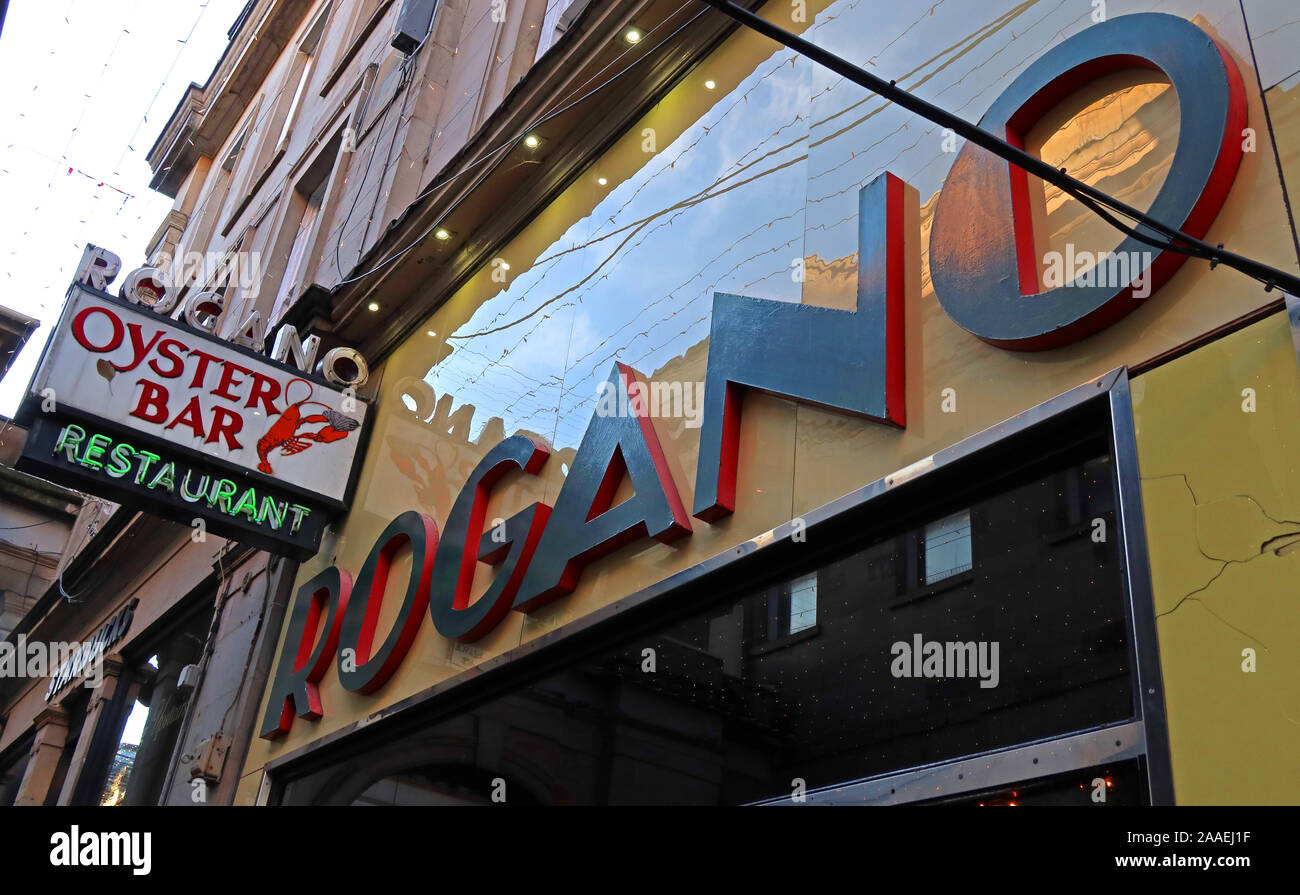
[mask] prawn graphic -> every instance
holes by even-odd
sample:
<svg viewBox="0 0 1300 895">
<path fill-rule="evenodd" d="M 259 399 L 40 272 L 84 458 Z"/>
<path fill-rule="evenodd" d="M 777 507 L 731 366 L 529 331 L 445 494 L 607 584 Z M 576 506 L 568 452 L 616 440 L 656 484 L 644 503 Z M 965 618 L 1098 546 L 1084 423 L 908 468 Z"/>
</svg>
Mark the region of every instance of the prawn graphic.
<svg viewBox="0 0 1300 895">
<path fill-rule="evenodd" d="M 262 473 L 275 474 L 268 458 L 273 451 L 279 449 L 285 457 L 302 452 L 316 443 L 330 443 L 347 437 L 348 433 L 360 426 L 358 421 L 339 412 L 320 402 L 310 401 L 315 391 L 310 383 L 300 378 L 295 378 L 288 383 L 285 390 L 286 408 L 257 442 L 258 468 Z M 301 383 L 307 387 L 307 395 L 297 402 L 289 403 L 289 391 L 295 383 Z M 316 432 L 298 433 L 300 427 L 316 423 L 326 423 Z M 316 406 L 324 409 L 320 412 L 303 415 L 303 408 L 307 406 Z"/>
</svg>

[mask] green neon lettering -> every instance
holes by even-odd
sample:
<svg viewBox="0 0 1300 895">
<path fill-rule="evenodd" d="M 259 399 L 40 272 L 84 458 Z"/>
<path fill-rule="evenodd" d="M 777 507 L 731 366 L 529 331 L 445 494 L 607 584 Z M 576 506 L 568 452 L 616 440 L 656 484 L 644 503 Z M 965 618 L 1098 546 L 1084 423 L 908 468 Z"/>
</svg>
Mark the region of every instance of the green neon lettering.
<svg viewBox="0 0 1300 895">
<path fill-rule="evenodd" d="M 243 514 L 251 522 L 257 521 L 256 516 L 257 506 L 255 489 L 250 487 L 243 494 L 233 510 L 229 512 L 232 515 L 238 515 Z"/>
<path fill-rule="evenodd" d="M 290 528 L 290 534 L 296 534 L 300 528 L 303 518 L 311 512 L 311 509 L 293 503 L 290 508 L 294 515 L 294 518 Z"/>
<path fill-rule="evenodd" d="M 191 474 L 193 474 L 193 470 L 187 470 L 184 478 L 182 482 L 180 491 L 182 498 L 188 502 L 196 502 L 205 497 L 208 489 L 209 478 L 206 474 L 202 476 L 201 483 L 198 490 L 194 492 L 189 491 L 189 483 Z"/>
<path fill-rule="evenodd" d="M 163 466 L 147 487 L 151 490 L 155 489 L 160 484 L 164 485 L 170 493 L 174 493 L 174 482 L 175 462 L 168 462 Z"/>
<path fill-rule="evenodd" d="M 110 477 L 121 478 L 128 474 L 131 470 L 135 449 L 127 443 L 120 443 L 112 449 L 109 464 L 105 470 Z"/>
<path fill-rule="evenodd" d="M 262 501 L 261 508 L 257 520 L 260 525 L 269 518 L 272 529 L 278 531 L 284 523 L 288 510 L 287 503 L 277 500 L 267 495 Z"/>
<path fill-rule="evenodd" d="M 56 455 L 62 451 L 66 453 L 69 464 L 76 461 L 76 448 L 84 439 L 86 434 L 84 429 L 75 425 L 67 425 L 61 431 L 52 452 Z"/>
<path fill-rule="evenodd" d="M 229 507 L 229 498 L 237 494 L 238 486 L 233 481 L 226 479 L 220 479 L 213 482 L 211 493 L 208 499 L 209 506 L 216 506 L 224 513 L 231 514 Z"/>
<path fill-rule="evenodd" d="M 142 458 L 142 462 L 134 480 L 136 484 L 143 484 L 149 467 L 153 462 L 161 459 L 158 455 L 148 451 L 138 450 L 135 456 Z"/>
<path fill-rule="evenodd" d="M 106 435 L 96 434 L 90 437 L 82 455 L 78 460 L 78 464 L 94 469 L 101 469 L 104 462 L 98 458 L 104 454 L 108 446 L 112 444 L 112 439 Z"/>
</svg>

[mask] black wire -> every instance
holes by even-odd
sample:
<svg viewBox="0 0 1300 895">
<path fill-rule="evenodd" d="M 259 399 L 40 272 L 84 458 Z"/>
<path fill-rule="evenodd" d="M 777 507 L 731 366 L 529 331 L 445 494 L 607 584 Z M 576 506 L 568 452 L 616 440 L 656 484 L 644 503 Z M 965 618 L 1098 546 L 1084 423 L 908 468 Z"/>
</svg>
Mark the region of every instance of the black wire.
<svg viewBox="0 0 1300 895">
<path fill-rule="evenodd" d="M 55 522 L 61 520 L 52 519 L 26 525 L 10 527 L 0 527 L 0 531 L 10 531 L 27 529 Z"/>
</svg>

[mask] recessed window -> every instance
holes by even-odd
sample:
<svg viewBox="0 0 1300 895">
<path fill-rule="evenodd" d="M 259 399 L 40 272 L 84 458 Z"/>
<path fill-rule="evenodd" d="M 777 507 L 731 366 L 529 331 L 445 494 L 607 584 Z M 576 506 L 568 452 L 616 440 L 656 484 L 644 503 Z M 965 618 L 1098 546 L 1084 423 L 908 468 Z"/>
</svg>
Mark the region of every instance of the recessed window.
<svg viewBox="0 0 1300 895">
<path fill-rule="evenodd" d="M 314 187 L 308 187 L 310 194 L 306 196 L 290 250 L 284 273 L 269 318 L 272 324 L 277 323 L 290 306 L 303 285 L 301 279 L 307 272 L 308 246 L 316 232 L 315 225 L 324 201 L 327 181 L 323 179 Z M 302 188 L 298 188 L 299 195 L 307 191 Z"/>
<path fill-rule="evenodd" d="M 244 127 L 243 131 L 232 145 L 229 151 L 224 158 L 221 165 L 222 169 L 228 173 L 233 173 L 241 155 L 252 127 L 251 119 Z"/>
<path fill-rule="evenodd" d="M 788 634 L 794 634 L 815 626 L 817 618 L 817 573 L 814 572 L 796 579 L 790 583 Z"/>
<path fill-rule="evenodd" d="M 930 585 L 970 570 L 972 565 L 970 511 L 966 510 L 926 525 L 924 531 L 924 584 Z"/>
<path fill-rule="evenodd" d="M 274 145 L 278 151 L 286 148 L 309 82 L 312 75 L 316 56 L 333 4 L 329 3 L 319 14 L 300 43 L 288 83 L 295 84 L 295 88 L 291 94 L 283 94 L 291 97 L 287 110 L 280 125 L 278 135 Z"/>
</svg>

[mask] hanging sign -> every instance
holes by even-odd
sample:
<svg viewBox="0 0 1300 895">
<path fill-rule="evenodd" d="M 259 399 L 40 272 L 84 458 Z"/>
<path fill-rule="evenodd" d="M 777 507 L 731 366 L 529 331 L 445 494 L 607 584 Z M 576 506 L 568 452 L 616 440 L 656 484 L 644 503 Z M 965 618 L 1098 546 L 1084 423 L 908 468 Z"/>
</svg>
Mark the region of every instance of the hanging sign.
<svg viewBox="0 0 1300 895">
<path fill-rule="evenodd" d="M 31 431 L 18 467 L 50 480 L 219 534 L 304 558 L 314 553 L 327 520 L 346 509 L 368 409 L 352 388 L 260 355 L 252 349 L 217 338 L 210 331 L 172 319 L 142 303 L 108 295 L 84 283 L 76 283 L 19 412 Z"/>
</svg>

